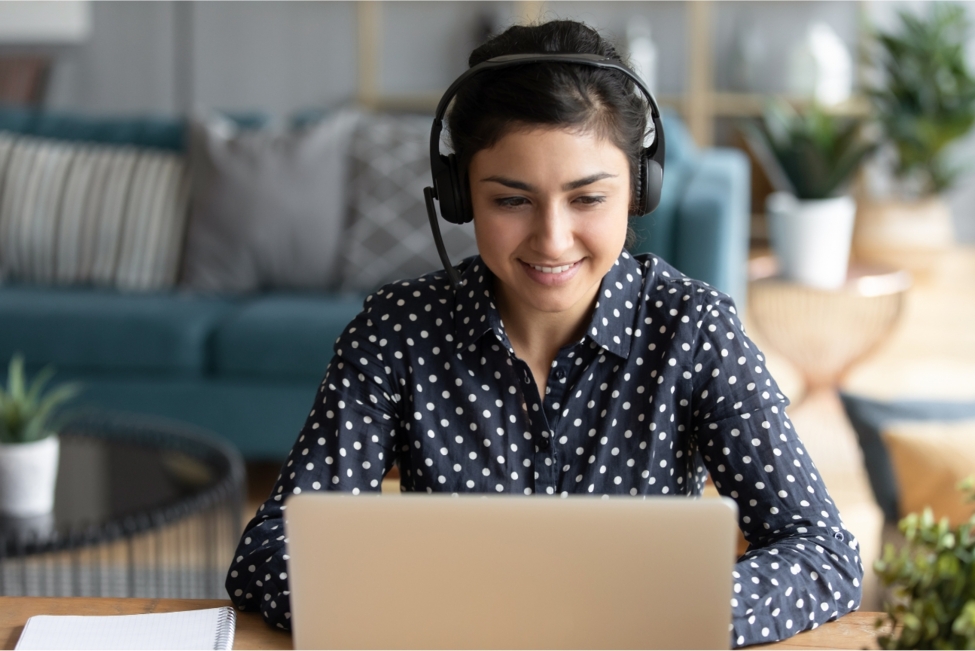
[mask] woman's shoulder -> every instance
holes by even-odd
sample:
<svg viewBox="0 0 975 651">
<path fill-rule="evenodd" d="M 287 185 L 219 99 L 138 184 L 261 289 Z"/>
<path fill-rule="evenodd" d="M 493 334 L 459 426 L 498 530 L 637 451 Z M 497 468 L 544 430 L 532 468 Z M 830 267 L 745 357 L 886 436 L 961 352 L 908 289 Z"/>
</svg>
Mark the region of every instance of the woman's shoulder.
<svg viewBox="0 0 975 651">
<path fill-rule="evenodd" d="M 690 304 L 696 309 L 700 306 L 709 306 L 714 309 L 736 313 L 732 297 L 705 282 L 686 275 L 660 256 L 652 253 L 642 253 L 633 255 L 623 252 L 623 260 L 630 259 L 633 265 L 638 266 L 645 279 L 644 284 L 645 291 L 643 295 L 644 300 L 657 307 L 669 306 L 668 310 L 683 304 L 685 308 Z"/>
<path fill-rule="evenodd" d="M 360 318 L 366 319 L 378 329 L 391 331 L 396 333 L 417 331 L 422 332 L 431 328 L 442 327 L 452 316 L 456 300 L 456 292 L 444 270 L 440 269 L 414 278 L 403 279 L 385 284 L 365 298 Z M 478 259 L 474 256 L 466 259 L 454 266 L 460 276 Z"/>
</svg>

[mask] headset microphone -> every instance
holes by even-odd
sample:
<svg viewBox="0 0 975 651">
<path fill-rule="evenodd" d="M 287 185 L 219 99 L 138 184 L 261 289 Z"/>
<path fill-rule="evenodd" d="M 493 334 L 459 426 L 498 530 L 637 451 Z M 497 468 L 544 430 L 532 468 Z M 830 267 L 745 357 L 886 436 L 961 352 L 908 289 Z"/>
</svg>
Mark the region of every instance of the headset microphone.
<svg viewBox="0 0 975 651">
<path fill-rule="evenodd" d="M 582 54 L 515 54 L 491 58 L 468 69 L 450 85 L 438 104 L 430 136 L 430 151 L 433 186 L 424 188 L 425 204 L 438 253 L 452 286 L 456 289 L 460 286 L 460 280 L 447 255 L 439 225 L 434 200 L 438 200 L 443 218 L 450 223 L 461 224 L 469 222 L 473 219 L 469 190 L 454 154 L 442 155 L 439 148 L 444 118 L 448 106 L 458 90 L 469 78 L 486 71 L 538 63 L 566 63 L 619 71 L 629 77 L 647 100 L 650 108 L 650 121 L 647 136 L 653 136 L 650 143 L 645 137 L 636 189 L 636 214 L 643 215 L 653 212 L 659 204 L 664 170 L 665 143 L 659 108 L 652 94 L 640 77 L 621 62 L 598 55 Z"/>
</svg>

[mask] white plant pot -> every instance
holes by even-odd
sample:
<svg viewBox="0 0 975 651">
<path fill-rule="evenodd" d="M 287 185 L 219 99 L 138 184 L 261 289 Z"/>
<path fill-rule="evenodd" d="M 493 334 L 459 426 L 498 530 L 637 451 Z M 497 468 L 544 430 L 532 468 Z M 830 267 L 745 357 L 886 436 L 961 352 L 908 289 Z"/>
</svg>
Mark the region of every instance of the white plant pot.
<svg viewBox="0 0 975 651">
<path fill-rule="evenodd" d="M 43 439 L 29 443 L 9 444 L 0 444 L 0 514 L 17 517 L 27 517 L 41 515 L 53 511 L 54 497 L 59 458 L 59 439 L 57 435 L 51 435 Z"/>
<path fill-rule="evenodd" d="M 773 250 L 778 260 L 783 277 L 792 281 L 823 289 L 834 289 L 843 285 L 846 279 L 856 211 L 856 202 L 849 196 L 818 200 L 798 200 L 792 194 L 777 192 L 769 196 L 766 202 L 766 210 L 770 237 Z"/>
</svg>

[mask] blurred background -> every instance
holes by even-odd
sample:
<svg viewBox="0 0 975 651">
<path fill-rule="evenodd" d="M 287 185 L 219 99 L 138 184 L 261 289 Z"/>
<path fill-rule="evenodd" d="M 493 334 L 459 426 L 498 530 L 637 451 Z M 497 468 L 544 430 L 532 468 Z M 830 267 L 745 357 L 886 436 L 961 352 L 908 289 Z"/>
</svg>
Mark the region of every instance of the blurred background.
<svg viewBox="0 0 975 651">
<path fill-rule="evenodd" d="M 582 20 L 610 38 L 644 78 L 665 110 L 667 169 L 662 208 L 633 222 L 640 238 L 633 252 L 651 252 L 733 296 L 792 406 L 791 415 L 869 562 L 885 540 L 897 540 L 896 520 L 927 505 L 958 523 L 970 514 L 954 485 L 975 468 L 975 86 L 975 3 L 862 1 L 661 2 L 107 2 L 0 2 L 0 359 L 30 379 L 48 364 L 81 391 L 69 403 L 83 416 L 26 438 L 9 425 L 0 452 L 61 432 L 61 463 L 51 503 L 29 512 L 9 507 L 0 533 L 11 551 L 0 563 L 0 592 L 222 596 L 219 581 L 241 523 L 267 495 L 304 419 L 337 335 L 360 308 L 362 297 L 383 283 L 439 268 L 420 194 L 430 179 L 426 148 L 433 107 L 478 44 L 510 25 L 559 18 Z M 81 553 L 105 556 L 80 574 L 40 574 L 41 559 Z M 476 251 L 470 231 L 455 227 L 444 232 L 455 261 Z M 865 608 L 879 609 L 881 587 L 870 577 Z M 106 573 L 115 552 L 133 559 Z M 395 470 L 383 488 L 397 490 Z"/>
<path fill-rule="evenodd" d="M 6 54 L 33 52 L 51 61 L 43 93 L 34 97 L 47 108 L 93 112 L 179 114 L 205 108 L 283 116 L 312 108 L 329 108 L 356 101 L 396 108 L 430 108 L 446 85 L 465 68 L 467 55 L 487 35 L 522 19 L 559 17 L 578 19 L 599 28 L 627 53 L 644 25 L 655 47 L 654 84 L 661 101 L 693 120 L 692 132 L 698 144 L 734 144 L 734 119 L 760 113 L 764 94 L 809 95 L 814 81 L 802 61 L 810 56 L 811 30 L 824 26 L 852 64 L 837 83 L 851 93 L 847 111 L 863 110 L 862 82 L 867 75 L 862 54 L 869 28 L 891 28 L 902 9 L 921 11 L 926 2 L 846 1 L 842 2 L 690 2 L 402 2 L 380 3 L 328 2 L 151 2 L 5 3 L 0 49 Z M 949 195 L 960 240 L 975 241 L 975 221 L 971 208 L 975 184 L 969 174 Z M 959 161 L 975 155 L 971 136 L 956 145 Z"/>
</svg>

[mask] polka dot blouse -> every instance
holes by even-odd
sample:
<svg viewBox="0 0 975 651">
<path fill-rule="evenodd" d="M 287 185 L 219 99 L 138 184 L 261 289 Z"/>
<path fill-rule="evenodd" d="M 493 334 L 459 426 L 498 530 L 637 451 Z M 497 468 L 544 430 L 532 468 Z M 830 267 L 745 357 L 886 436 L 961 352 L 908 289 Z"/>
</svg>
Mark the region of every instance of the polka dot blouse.
<svg viewBox="0 0 975 651">
<path fill-rule="evenodd" d="M 699 281 L 688 279 L 658 257 L 623 253 L 603 280 L 586 336 L 560 350 L 550 369 L 544 396 L 540 396 L 528 365 L 515 355 L 492 297 L 492 275 L 477 256 L 457 266 L 464 284 L 454 292 L 442 272 L 386 286 L 366 299 L 363 310 L 340 336 L 309 415 L 270 496 L 246 527 L 225 585 L 240 610 L 259 610 L 270 624 L 289 629 L 290 619 L 283 516 L 285 497 L 305 491 L 378 491 L 384 475 L 397 464 L 403 491 L 537 494 L 700 495 L 708 473 L 719 491 L 737 501 L 741 529 L 750 546 L 733 570 L 731 645 L 738 646 L 781 639 L 845 614 L 859 606 L 863 571 L 857 548 L 784 410 L 788 403 L 767 371 L 762 354 L 745 335 L 731 299 Z"/>
</svg>

